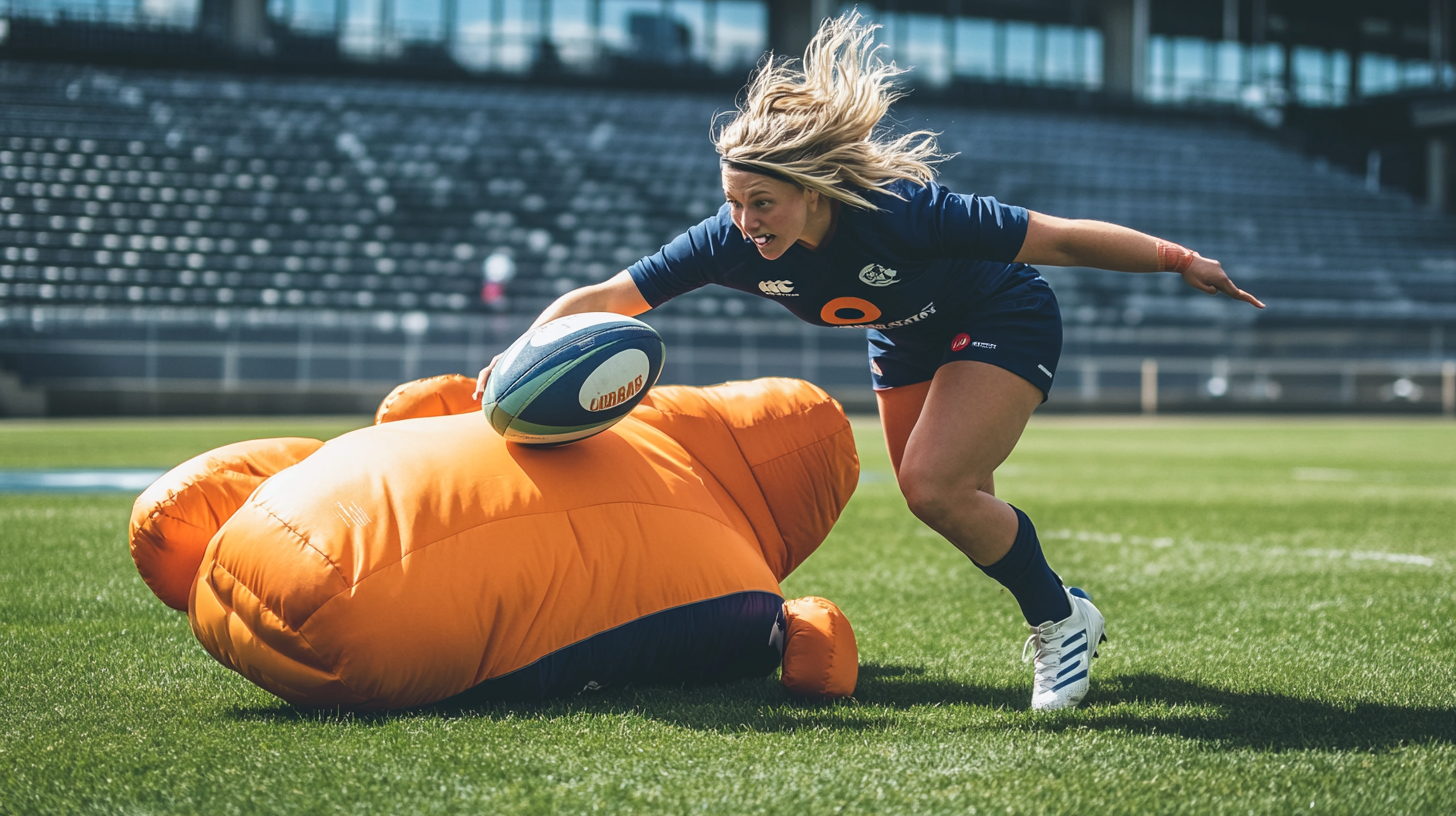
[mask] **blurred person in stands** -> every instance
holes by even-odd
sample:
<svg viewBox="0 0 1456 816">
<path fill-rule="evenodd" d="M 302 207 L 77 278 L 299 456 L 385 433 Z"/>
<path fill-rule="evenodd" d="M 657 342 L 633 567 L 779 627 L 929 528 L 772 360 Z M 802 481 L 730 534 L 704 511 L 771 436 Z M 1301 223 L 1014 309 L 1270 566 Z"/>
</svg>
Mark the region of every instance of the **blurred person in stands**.
<svg viewBox="0 0 1456 816">
<path fill-rule="evenodd" d="M 1045 559 L 1034 526 L 1025 513 L 994 496 L 994 472 L 1014 448 L 1035 408 L 1047 398 L 1057 369 L 1063 334 L 1056 297 L 1033 265 L 1099 268 L 1134 273 L 1172 272 L 1199 291 L 1264 306 L 1232 283 L 1218 262 L 1173 243 L 1110 223 L 1057 218 L 975 195 L 953 193 L 935 182 L 934 165 L 946 158 L 926 130 L 894 136 L 879 125 L 899 95 L 891 81 L 901 70 L 878 59 L 873 27 L 852 12 L 823 24 L 800 60 L 767 60 L 751 78 L 742 106 L 714 130 L 726 202 L 719 212 L 605 282 L 568 292 L 548 307 L 534 324 L 587 310 L 637 315 L 705 284 L 718 284 L 778 301 L 798 317 L 815 325 L 867 329 L 870 373 L 896 478 L 912 512 L 1013 594 L 1031 630 L 1022 655 L 1033 649 L 1033 710 L 1075 707 L 1089 690 L 1091 659 L 1104 639 L 1104 617 L 1083 590 L 1066 587 Z M 477 380 L 481 391 L 492 367 L 485 367 Z"/>
<path fill-rule="evenodd" d="M 482 265 L 482 280 L 481 297 L 482 303 L 496 311 L 503 310 L 507 305 L 505 286 L 514 278 L 516 270 L 515 263 L 509 252 L 498 248 L 486 257 Z"/>
</svg>

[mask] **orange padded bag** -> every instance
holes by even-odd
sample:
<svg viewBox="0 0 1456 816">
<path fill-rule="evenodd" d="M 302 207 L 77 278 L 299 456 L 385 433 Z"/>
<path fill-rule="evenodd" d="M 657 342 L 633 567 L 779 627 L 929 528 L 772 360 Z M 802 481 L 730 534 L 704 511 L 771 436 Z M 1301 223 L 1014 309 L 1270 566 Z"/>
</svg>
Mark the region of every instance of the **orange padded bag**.
<svg viewBox="0 0 1456 816">
<path fill-rule="evenodd" d="M 811 596 L 787 601 L 785 608 L 788 623 L 781 681 L 788 691 L 799 696 L 825 698 L 847 697 L 853 694 L 857 681 L 858 654 L 855 638 L 847 617 L 835 604 L 824 598 Z"/>
<path fill-rule="evenodd" d="M 178 610 L 187 611 L 191 587 L 209 540 L 256 488 L 269 477 L 307 457 L 323 444 L 320 440 L 303 438 L 281 438 L 245 441 L 221 447 L 180 464 L 154 482 L 135 501 L 129 529 L 130 551 L 144 581 L 163 602 Z"/>
<path fill-rule="evenodd" d="M 479 401 L 474 396 L 475 379 L 457 374 L 448 374 L 413 381 L 396 386 L 382 401 L 375 414 L 375 424 L 413 418 L 468 413 L 480 408 Z"/>
<path fill-rule="evenodd" d="M 377 709 L 421 705 L 470 690 L 506 695 L 527 691 L 553 694 L 656 677 L 682 681 L 768 674 L 778 663 L 784 628 L 781 580 L 822 542 L 858 482 L 858 463 L 850 427 L 839 405 L 820 389 L 799 380 L 767 379 L 706 388 L 656 387 L 631 415 L 602 435 L 547 449 L 506 444 L 474 409 L 459 414 L 449 399 L 417 401 L 430 416 L 382 423 L 343 435 L 260 484 L 208 542 L 190 594 L 193 633 L 216 659 L 285 700 L 304 705 Z"/>
</svg>

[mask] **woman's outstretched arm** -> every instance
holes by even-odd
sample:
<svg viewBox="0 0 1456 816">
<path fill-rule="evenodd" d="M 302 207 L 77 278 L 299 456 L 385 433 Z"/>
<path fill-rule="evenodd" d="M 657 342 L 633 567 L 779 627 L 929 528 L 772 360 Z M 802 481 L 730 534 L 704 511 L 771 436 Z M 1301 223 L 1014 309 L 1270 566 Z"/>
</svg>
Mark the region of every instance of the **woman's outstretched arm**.
<svg viewBox="0 0 1456 816">
<path fill-rule="evenodd" d="M 590 312 L 609 312 L 633 317 L 652 308 L 643 297 L 629 273 L 623 270 L 604 282 L 578 288 L 564 294 L 550 304 L 531 325 L 533 329 L 551 320 L 569 315 Z M 483 393 L 485 384 L 498 356 L 479 372 L 476 383 L 475 396 L 478 400 Z"/>
<path fill-rule="evenodd" d="M 1208 294 L 1221 293 L 1263 309 L 1265 305 L 1255 297 L 1234 285 L 1219 263 L 1180 246 L 1128 228 L 1100 221 L 1064 219 L 1030 211 L 1026 238 L 1015 261 L 1027 264 L 1097 268 L 1134 273 L 1168 271 L 1177 271 L 1187 284 Z"/>
</svg>

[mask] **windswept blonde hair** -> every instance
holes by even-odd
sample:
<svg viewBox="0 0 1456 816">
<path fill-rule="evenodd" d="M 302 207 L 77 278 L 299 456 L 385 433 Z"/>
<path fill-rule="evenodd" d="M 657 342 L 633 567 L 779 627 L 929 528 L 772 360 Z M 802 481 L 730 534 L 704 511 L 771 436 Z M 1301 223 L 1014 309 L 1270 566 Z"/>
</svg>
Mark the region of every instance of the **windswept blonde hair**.
<svg viewBox="0 0 1456 816">
<path fill-rule="evenodd" d="M 924 184 L 934 178 L 933 165 L 948 158 L 939 152 L 933 132 L 921 130 L 893 138 L 878 127 L 893 103 L 905 95 L 891 81 L 906 70 L 880 60 L 873 32 L 881 26 L 865 23 L 856 10 L 823 23 L 800 60 L 776 58 L 770 53 L 751 77 L 743 101 L 712 138 L 714 146 L 725 164 L 782 178 L 846 204 L 865 209 L 878 209 L 854 189 L 881 189 L 896 180 L 907 179 Z"/>
</svg>

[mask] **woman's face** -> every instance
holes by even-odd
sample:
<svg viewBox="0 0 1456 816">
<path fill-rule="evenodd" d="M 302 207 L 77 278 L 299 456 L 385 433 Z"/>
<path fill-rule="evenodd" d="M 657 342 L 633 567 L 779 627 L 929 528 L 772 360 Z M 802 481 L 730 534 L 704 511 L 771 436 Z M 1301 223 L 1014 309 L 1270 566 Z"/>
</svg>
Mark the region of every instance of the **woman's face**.
<svg viewBox="0 0 1456 816">
<path fill-rule="evenodd" d="M 730 206 L 733 220 L 744 236 L 753 240 L 763 258 L 771 260 L 779 258 L 802 237 L 810 215 L 818 209 L 819 193 L 798 187 L 794 184 L 751 172 L 725 167 L 722 171 L 722 183 L 725 196 Z"/>
</svg>

